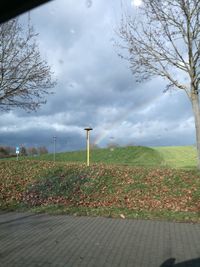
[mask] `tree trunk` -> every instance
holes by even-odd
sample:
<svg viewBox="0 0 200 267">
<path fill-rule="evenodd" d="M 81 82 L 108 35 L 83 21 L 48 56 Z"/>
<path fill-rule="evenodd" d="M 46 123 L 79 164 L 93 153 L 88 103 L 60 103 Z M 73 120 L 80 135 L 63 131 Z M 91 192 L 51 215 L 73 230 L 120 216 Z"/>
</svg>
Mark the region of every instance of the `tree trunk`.
<svg viewBox="0 0 200 267">
<path fill-rule="evenodd" d="M 200 168 L 200 109 L 199 98 L 198 93 L 193 92 L 191 95 L 191 99 L 192 105 L 194 116 L 195 121 L 196 137 L 197 156 L 197 165 L 199 170 Z"/>
</svg>

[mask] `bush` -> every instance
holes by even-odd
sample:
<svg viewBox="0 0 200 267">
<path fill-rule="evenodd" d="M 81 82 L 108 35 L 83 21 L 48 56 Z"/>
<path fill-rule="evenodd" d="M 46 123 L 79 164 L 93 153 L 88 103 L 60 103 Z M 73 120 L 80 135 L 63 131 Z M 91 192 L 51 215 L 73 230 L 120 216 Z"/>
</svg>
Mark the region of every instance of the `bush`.
<svg viewBox="0 0 200 267">
<path fill-rule="evenodd" d="M 0 147 L 0 156 L 7 156 L 9 154 L 7 150 L 6 151 L 5 147 Z"/>
<path fill-rule="evenodd" d="M 23 145 L 20 149 L 20 155 L 23 156 L 27 156 L 27 151 L 25 147 Z"/>
</svg>

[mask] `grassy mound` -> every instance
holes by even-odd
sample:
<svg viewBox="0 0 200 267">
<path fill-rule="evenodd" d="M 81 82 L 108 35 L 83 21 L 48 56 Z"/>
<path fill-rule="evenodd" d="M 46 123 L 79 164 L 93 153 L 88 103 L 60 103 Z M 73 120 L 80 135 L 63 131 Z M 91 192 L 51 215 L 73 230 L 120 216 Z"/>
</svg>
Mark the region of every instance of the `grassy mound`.
<svg viewBox="0 0 200 267">
<path fill-rule="evenodd" d="M 145 147 L 139 146 L 132 146 L 128 147 L 120 147 L 108 149 L 95 149 L 91 151 L 91 163 L 97 163 L 102 162 L 100 163 L 117 164 L 137 166 L 158 166 L 162 164 L 163 160 L 162 156 L 159 152 L 152 148 Z M 78 151 L 76 152 L 72 152 L 60 153 L 56 154 L 56 161 L 80 162 L 85 162 L 86 158 L 86 151 Z M 54 155 L 44 155 L 38 158 L 41 160 L 52 160 Z"/>
<path fill-rule="evenodd" d="M 91 156 L 90 163 L 104 163 L 122 165 L 134 166 L 155 167 L 166 167 L 179 168 L 192 169 L 196 168 L 197 164 L 197 154 L 196 147 L 192 146 L 188 146 L 152 147 L 153 148 L 138 146 L 132 146 L 128 147 L 122 147 L 107 149 L 97 149 L 91 150 Z M 58 153 L 56 155 L 56 162 L 77 162 L 86 163 L 86 151 L 76 151 L 72 152 Z M 49 154 L 31 158 L 33 159 L 49 161 L 53 161 L 53 154 Z"/>
</svg>

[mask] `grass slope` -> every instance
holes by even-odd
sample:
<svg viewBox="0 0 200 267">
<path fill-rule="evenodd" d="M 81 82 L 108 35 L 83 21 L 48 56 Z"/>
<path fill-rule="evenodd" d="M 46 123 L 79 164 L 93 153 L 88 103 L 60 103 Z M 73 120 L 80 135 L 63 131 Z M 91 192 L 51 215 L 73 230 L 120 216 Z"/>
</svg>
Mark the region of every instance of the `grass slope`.
<svg viewBox="0 0 200 267">
<path fill-rule="evenodd" d="M 136 166 L 158 166 L 162 164 L 163 160 L 162 156 L 159 152 L 152 148 L 139 146 L 131 147 L 121 147 L 110 149 L 95 149 L 90 152 L 91 163 L 101 163 L 116 164 Z M 74 152 L 58 153 L 56 155 L 56 161 L 81 162 L 86 162 L 86 151 L 78 151 Z M 52 160 L 54 155 L 50 154 L 48 155 L 43 155 L 37 159 L 44 160 Z"/>
<path fill-rule="evenodd" d="M 90 160 L 91 163 L 102 163 L 122 165 L 133 166 L 156 167 L 164 167 L 179 168 L 192 169 L 196 168 L 197 164 L 197 154 L 196 147 L 192 146 L 172 146 L 154 147 L 132 146 L 127 147 L 120 147 L 112 149 L 96 149 L 91 151 L 91 155 Z M 86 151 L 77 151 L 73 152 L 57 153 L 56 156 L 56 162 L 79 162 L 86 163 Z M 49 161 L 53 161 L 53 154 L 49 154 L 35 157 L 33 159 Z M 4 161 L 7 160 L 12 160 L 16 161 L 16 158 L 11 158 L 9 159 L 0 159 Z M 19 159 L 24 159 L 23 157 Z"/>
<path fill-rule="evenodd" d="M 197 154 L 196 147 L 192 146 L 168 146 L 164 147 L 154 147 L 155 151 L 156 151 L 160 154 L 164 161 L 163 160 L 163 165 L 174 168 L 195 168 L 197 165 Z"/>
<path fill-rule="evenodd" d="M 155 147 L 150 148 L 148 147 L 136 146 L 130 147 L 122 147 L 111 149 L 96 149 L 91 151 L 91 163 L 99 163 L 118 164 L 132 166 L 144 166 L 149 167 L 154 166 L 178 168 L 195 168 L 197 165 L 197 154 L 195 146 L 177 146 Z M 56 153 L 56 161 L 79 162 L 85 162 L 86 158 L 86 151 L 78 151 L 74 152 Z M 52 160 L 54 155 L 48 154 L 37 158 L 40 160 Z"/>
</svg>

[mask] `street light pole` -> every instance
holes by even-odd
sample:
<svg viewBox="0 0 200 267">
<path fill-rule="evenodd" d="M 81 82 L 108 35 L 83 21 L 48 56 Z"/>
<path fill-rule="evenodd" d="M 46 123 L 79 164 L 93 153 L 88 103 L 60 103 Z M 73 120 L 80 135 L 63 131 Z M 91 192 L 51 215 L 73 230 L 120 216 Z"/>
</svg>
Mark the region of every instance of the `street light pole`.
<svg viewBox="0 0 200 267">
<path fill-rule="evenodd" d="M 89 132 L 94 129 L 91 128 L 89 127 L 84 129 L 85 131 L 86 129 L 86 134 L 87 148 L 87 166 L 89 166 L 90 156 L 90 152 L 89 137 Z"/>
<path fill-rule="evenodd" d="M 54 136 L 53 138 L 54 142 L 54 161 L 55 163 L 55 159 L 56 149 L 56 138 L 58 137 Z"/>
</svg>

